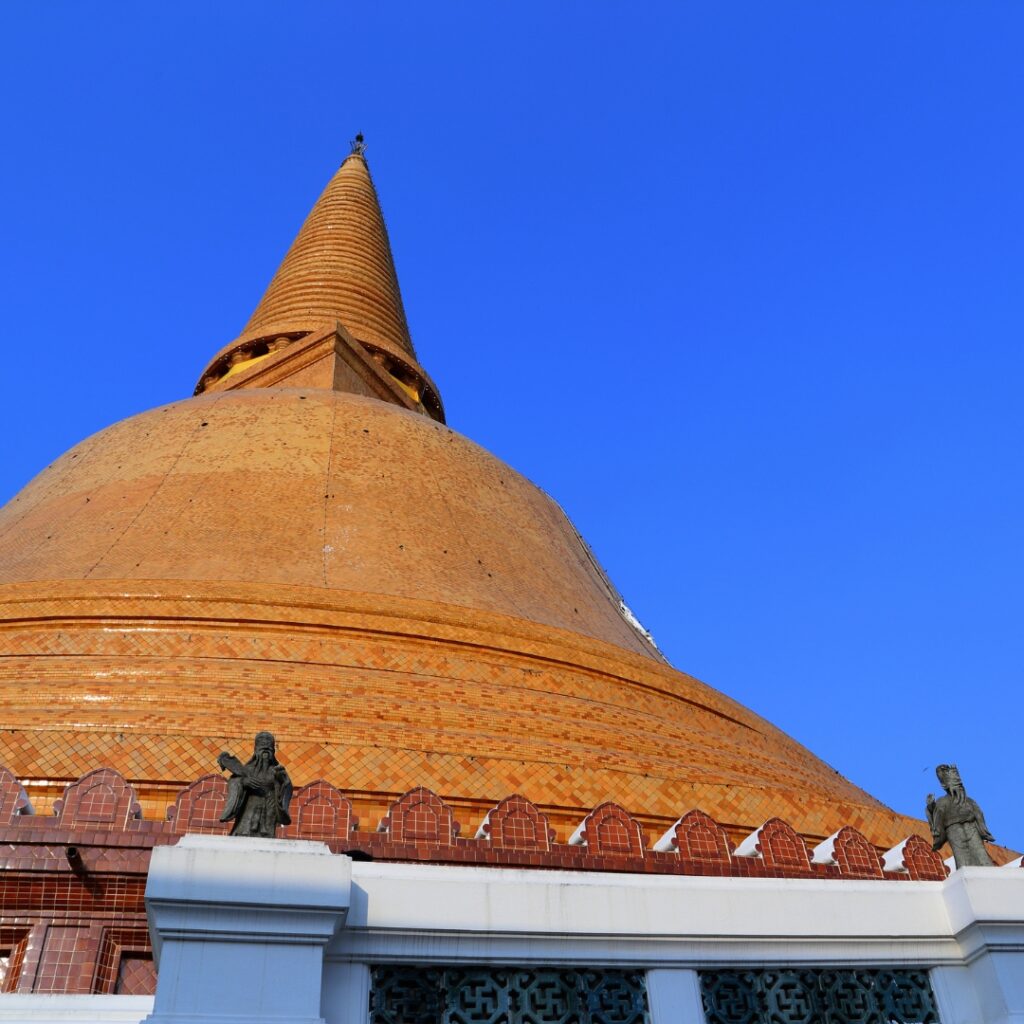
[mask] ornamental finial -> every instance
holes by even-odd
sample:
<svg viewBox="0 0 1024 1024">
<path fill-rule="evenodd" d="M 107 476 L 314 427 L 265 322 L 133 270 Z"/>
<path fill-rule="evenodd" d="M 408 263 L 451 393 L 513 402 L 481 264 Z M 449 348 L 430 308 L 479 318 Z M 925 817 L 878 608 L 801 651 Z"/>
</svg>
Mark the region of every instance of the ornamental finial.
<svg viewBox="0 0 1024 1024">
<path fill-rule="evenodd" d="M 366 145 L 363 133 L 359 132 L 351 142 L 351 155 L 363 156 L 366 149 Z"/>
</svg>

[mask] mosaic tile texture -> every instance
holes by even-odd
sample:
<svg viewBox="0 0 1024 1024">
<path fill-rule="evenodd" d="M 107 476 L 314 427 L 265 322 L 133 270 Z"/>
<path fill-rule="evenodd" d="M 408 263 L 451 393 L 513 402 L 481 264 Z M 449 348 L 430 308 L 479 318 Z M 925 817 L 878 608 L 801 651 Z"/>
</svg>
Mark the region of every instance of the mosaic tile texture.
<svg viewBox="0 0 1024 1024">
<path fill-rule="evenodd" d="M 50 811 L 65 785 L 91 765 L 109 765 L 131 780 L 145 816 L 160 817 L 187 783 L 213 770 L 221 749 L 248 756 L 255 732 L 270 727 L 278 738 L 280 755 L 297 786 L 324 778 L 344 791 L 363 820 L 382 817 L 396 797 L 420 784 L 439 794 L 466 818 L 480 817 L 509 793 L 520 793 L 543 810 L 563 842 L 588 811 L 608 801 L 629 809 L 645 827 L 659 834 L 686 808 L 702 807 L 736 839 L 773 817 L 785 818 L 804 836 L 822 838 L 849 824 L 886 848 L 924 825 L 890 812 L 769 724 L 702 683 L 653 660 L 593 639 L 499 615 L 390 598 L 277 586 L 71 581 L 58 584 L 12 584 L 0 589 L 0 702 L 8 729 L 0 731 L 0 761 L 16 772 L 38 812 Z"/>
</svg>

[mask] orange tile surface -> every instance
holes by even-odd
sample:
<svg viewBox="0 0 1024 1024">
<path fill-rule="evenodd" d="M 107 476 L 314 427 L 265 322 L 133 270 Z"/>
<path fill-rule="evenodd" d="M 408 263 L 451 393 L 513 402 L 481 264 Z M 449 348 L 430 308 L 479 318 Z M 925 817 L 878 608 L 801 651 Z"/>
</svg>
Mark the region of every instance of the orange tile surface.
<svg viewBox="0 0 1024 1024">
<path fill-rule="evenodd" d="M 689 808 L 699 807 L 741 837 L 772 816 L 783 817 L 805 835 L 821 837 L 850 824 L 884 847 L 918 828 L 880 805 L 762 719 L 698 681 L 647 657 L 577 634 L 505 616 L 419 601 L 288 586 L 84 580 L 0 587 L 0 691 L 7 730 L 0 732 L 0 758 L 25 782 L 42 808 L 62 785 L 91 766 L 110 765 L 134 782 L 147 815 L 161 818 L 181 787 L 214 767 L 222 748 L 245 754 L 257 730 L 270 727 L 278 737 L 280 754 L 298 785 L 324 777 L 351 796 L 361 821 L 377 823 L 396 796 L 417 785 L 433 789 L 458 810 L 463 821 L 478 819 L 504 796 L 517 791 L 543 808 L 562 841 L 588 811 L 610 799 L 651 828 L 665 828 Z"/>
</svg>

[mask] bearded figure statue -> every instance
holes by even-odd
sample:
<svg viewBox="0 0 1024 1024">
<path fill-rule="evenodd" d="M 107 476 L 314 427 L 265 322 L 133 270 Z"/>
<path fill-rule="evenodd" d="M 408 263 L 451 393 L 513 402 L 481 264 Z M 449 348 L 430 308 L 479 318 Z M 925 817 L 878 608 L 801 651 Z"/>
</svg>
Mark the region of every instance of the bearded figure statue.
<svg viewBox="0 0 1024 1024">
<path fill-rule="evenodd" d="M 957 867 L 974 866 L 992 866 L 992 861 L 985 847 L 985 842 L 995 842 L 989 831 L 982 812 L 977 803 L 967 796 L 956 765 L 941 765 L 936 768 L 936 775 L 946 794 L 936 800 L 932 793 L 927 796 L 926 811 L 934 842 L 932 847 L 937 851 L 948 841 Z"/>
<path fill-rule="evenodd" d="M 217 759 L 221 770 L 231 771 L 225 808 L 220 821 L 234 821 L 230 834 L 238 836 L 273 838 L 279 825 L 289 825 L 291 821 L 288 811 L 292 793 L 292 785 L 286 770 L 277 760 L 275 739 L 270 732 L 259 732 L 255 738 L 254 753 L 248 762 L 244 764 L 227 752 L 222 752 Z"/>
</svg>

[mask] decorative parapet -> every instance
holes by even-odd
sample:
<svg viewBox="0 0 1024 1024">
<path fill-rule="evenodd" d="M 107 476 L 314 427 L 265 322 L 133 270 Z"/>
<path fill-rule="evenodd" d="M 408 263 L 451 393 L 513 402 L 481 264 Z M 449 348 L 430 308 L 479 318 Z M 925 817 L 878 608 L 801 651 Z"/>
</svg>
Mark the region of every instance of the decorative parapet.
<svg viewBox="0 0 1024 1024">
<path fill-rule="evenodd" d="M 430 790 L 424 787 L 418 787 L 403 795 L 392 805 L 387 816 L 382 819 L 378 827 L 378 832 L 387 834 L 393 843 L 418 843 L 448 847 L 453 846 L 460 828 L 453 815 L 452 809 Z"/>
<path fill-rule="evenodd" d="M 208 774 L 195 781 L 180 793 L 175 803 L 167 810 L 167 818 L 177 833 L 199 833 L 222 834 L 229 830 L 230 824 L 219 820 L 225 805 L 227 794 L 227 782 L 223 775 Z"/>
<path fill-rule="evenodd" d="M 643 859 L 647 849 L 641 824 L 615 803 L 606 802 L 593 810 L 576 829 L 569 840 L 569 846 L 585 846 L 591 856 L 623 856 Z"/>
<path fill-rule="evenodd" d="M 947 877 L 948 871 L 942 859 L 923 838 L 917 835 L 912 835 L 883 854 L 883 864 L 885 873 L 889 875 L 903 875 L 913 880 L 943 880 Z"/>
<path fill-rule="evenodd" d="M 8 824 L 14 821 L 17 816 L 27 814 L 32 815 L 34 811 L 25 790 L 13 773 L 4 767 L 0 766 L 0 824 Z"/>
<path fill-rule="evenodd" d="M 919 834 L 883 853 L 851 825 L 840 829 L 811 849 L 787 821 L 771 819 L 733 848 L 724 826 L 696 808 L 682 815 L 649 847 L 641 823 L 618 804 L 604 803 L 589 813 L 567 842 L 557 843 L 546 814 L 520 793 L 505 797 L 488 813 L 472 838 L 462 838 L 452 807 L 430 790 L 419 786 L 396 799 L 376 831 L 359 831 L 350 798 L 324 779 L 297 788 L 291 805 L 292 823 L 281 831 L 282 838 L 326 841 L 333 851 L 373 859 L 686 875 L 850 879 L 943 880 L 948 872 L 940 857 Z M 31 814 L 20 783 L 10 771 L 0 767 L 0 848 L 7 844 L 0 865 L 16 870 L 38 864 L 41 870 L 67 870 L 66 845 L 81 848 L 89 869 L 117 870 L 128 854 L 113 854 L 114 848 L 131 848 L 144 859 L 154 846 L 172 844 L 188 833 L 223 833 L 228 827 L 219 820 L 226 795 L 226 780 L 218 774 L 205 775 L 181 790 L 163 821 L 141 819 L 134 789 L 118 772 L 100 767 L 68 785 L 51 818 Z M 1019 857 L 1007 867 L 1021 868 Z"/>
<path fill-rule="evenodd" d="M 475 835 L 475 839 L 488 841 L 493 848 L 539 851 L 548 851 L 554 842 L 555 832 L 549 827 L 548 818 L 540 812 L 532 802 L 519 795 L 511 795 L 498 803 L 486 816 Z"/>
<path fill-rule="evenodd" d="M 788 823 L 778 818 L 772 818 L 744 839 L 736 849 L 734 856 L 738 858 L 756 858 L 761 859 L 770 874 L 782 874 L 805 875 L 812 872 L 811 864 L 806 843 Z"/>
<path fill-rule="evenodd" d="M 284 830 L 284 835 L 289 838 L 317 839 L 325 841 L 335 839 L 346 841 L 357 825 L 354 815 L 352 802 L 333 785 L 323 780 L 317 780 L 298 789 L 293 797 L 290 812 L 293 823 Z"/>
<path fill-rule="evenodd" d="M 141 819 L 141 809 L 134 790 L 119 772 L 109 768 L 98 768 L 88 773 L 66 787 L 63 798 L 54 803 L 54 812 L 61 827 L 95 827 L 103 825 L 112 828 L 126 828 L 130 819 Z"/>
<path fill-rule="evenodd" d="M 845 877 L 883 878 L 884 874 L 882 860 L 877 851 L 860 832 L 851 826 L 845 826 L 814 847 L 812 854 L 812 863 L 836 866 Z"/>
<path fill-rule="evenodd" d="M 901 873 L 910 876 L 904 860 L 904 849 L 909 839 L 905 839 L 895 846 L 883 853 L 883 869 L 886 873 L 893 874 Z"/>
<path fill-rule="evenodd" d="M 727 867 L 731 859 L 731 845 L 723 828 L 708 815 L 701 810 L 692 810 L 678 820 L 667 830 L 653 847 L 654 851 L 667 853 L 676 852 L 686 861 Z"/>
</svg>

